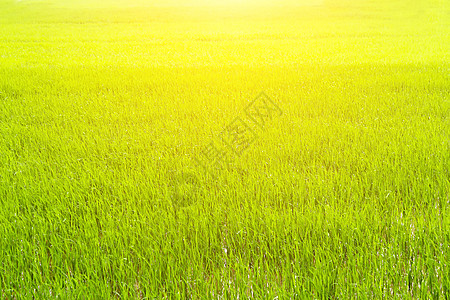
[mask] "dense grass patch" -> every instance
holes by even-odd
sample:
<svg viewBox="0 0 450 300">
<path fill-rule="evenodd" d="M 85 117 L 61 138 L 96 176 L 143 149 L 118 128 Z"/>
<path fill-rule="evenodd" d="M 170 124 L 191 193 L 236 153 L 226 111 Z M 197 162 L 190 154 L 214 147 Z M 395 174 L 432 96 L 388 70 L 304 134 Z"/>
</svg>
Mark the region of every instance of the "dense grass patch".
<svg viewBox="0 0 450 300">
<path fill-rule="evenodd" d="M 445 298 L 450 294 L 450 158 L 449 45 L 445 38 L 449 32 L 448 4 L 435 0 L 410 6 L 404 1 L 324 2 L 323 6 L 232 9 L 129 6 L 76 5 L 67 3 L 2 1 L 0 5 L 0 292 L 2 298 L 58 297 L 69 298 L 273 298 Z M 230 155 L 228 162 L 208 173 L 195 160 L 208 143 L 216 140 L 230 122 L 245 114 L 245 107 L 263 91 L 282 109 L 282 115 L 270 120 L 242 156 Z M 185 206 L 173 200 L 177 192 L 183 194 Z"/>
</svg>

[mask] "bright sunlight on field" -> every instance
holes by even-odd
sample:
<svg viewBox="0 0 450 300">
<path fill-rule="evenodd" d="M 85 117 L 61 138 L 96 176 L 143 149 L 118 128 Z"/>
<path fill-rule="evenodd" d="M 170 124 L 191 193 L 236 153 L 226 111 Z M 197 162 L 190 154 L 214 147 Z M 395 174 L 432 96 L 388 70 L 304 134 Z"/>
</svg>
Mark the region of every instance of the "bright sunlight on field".
<svg viewBox="0 0 450 300">
<path fill-rule="evenodd" d="M 168 299 L 328 299 L 371 298 L 444 299 L 450 296 L 450 88 L 449 1 L 364 0 L 286 1 L 137 1 L 0 0 L 0 299 L 56 298 L 105 299 L 111 298 Z"/>
</svg>

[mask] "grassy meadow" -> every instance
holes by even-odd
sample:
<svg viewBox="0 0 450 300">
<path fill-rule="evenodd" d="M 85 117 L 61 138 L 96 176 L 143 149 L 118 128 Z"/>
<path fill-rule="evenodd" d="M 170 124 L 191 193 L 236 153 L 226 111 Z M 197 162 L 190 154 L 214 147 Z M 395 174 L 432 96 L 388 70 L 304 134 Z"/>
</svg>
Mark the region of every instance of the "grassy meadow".
<svg viewBox="0 0 450 300">
<path fill-rule="evenodd" d="M 450 289 L 450 2 L 442 0 L 338 0 L 219 4 L 208 2 L 105 1 L 31 0 L 0 2 L 0 299 L 304 299 L 449 299 Z M 246 121 L 256 138 L 238 155 L 228 150 L 223 160 L 202 160 L 210 143 L 220 144 L 224 133 L 236 119 Z M 263 128 L 247 121 L 248 106 L 263 92 L 281 111 L 267 116 Z"/>
</svg>

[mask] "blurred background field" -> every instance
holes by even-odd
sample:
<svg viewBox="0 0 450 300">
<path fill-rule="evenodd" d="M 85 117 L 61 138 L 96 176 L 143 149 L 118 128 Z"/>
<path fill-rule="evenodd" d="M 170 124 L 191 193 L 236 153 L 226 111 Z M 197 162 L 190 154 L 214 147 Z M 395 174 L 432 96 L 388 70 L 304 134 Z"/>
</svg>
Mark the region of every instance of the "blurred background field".
<svg viewBox="0 0 450 300">
<path fill-rule="evenodd" d="M 450 224 L 450 199 L 449 4 L 444 1 L 346 1 L 224 2 L 89 1 L 0 1 L 0 256 L 0 298 L 58 297 L 69 298 L 265 298 L 269 299 L 326 298 L 438 298 L 450 295 Z M 260 92 L 265 92 L 284 113 L 271 121 L 242 156 L 231 156 L 231 162 L 216 170 L 213 178 L 194 161 L 204 147 L 221 133 Z M 177 206 L 174 200 L 174 177 L 189 173 L 199 180 L 184 192 L 191 206 Z"/>
</svg>

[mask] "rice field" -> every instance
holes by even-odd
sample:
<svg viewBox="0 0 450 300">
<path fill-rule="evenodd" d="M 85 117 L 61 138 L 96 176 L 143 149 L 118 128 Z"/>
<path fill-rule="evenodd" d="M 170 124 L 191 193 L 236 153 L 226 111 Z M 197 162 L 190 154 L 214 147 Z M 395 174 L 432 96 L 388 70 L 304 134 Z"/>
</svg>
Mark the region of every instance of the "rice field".
<svg viewBox="0 0 450 300">
<path fill-rule="evenodd" d="M 258 2 L 228 4 L 204 1 L 135 1 L 0 0 L 0 298 L 5 299 L 387 299 L 449 299 L 450 287 L 450 2 L 442 0 L 354 0 Z"/>
</svg>

